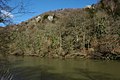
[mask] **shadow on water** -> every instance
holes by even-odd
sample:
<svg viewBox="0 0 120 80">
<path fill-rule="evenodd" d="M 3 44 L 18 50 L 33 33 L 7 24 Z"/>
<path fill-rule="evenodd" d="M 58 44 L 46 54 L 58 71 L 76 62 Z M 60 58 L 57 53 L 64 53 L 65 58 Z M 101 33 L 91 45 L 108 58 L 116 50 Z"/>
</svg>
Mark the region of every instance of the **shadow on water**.
<svg viewBox="0 0 120 80">
<path fill-rule="evenodd" d="M 86 68 L 82 68 L 78 67 L 79 68 L 72 68 L 74 67 L 70 68 L 71 69 L 73 69 L 73 71 L 64 72 L 65 69 L 63 69 L 64 68 L 68 68 L 66 67 L 62 67 L 61 71 L 62 69 L 63 71 L 62 73 L 62 70 L 59 74 L 59 72 L 55 72 L 53 71 L 57 69 L 54 67 L 47 66 L 50 64 L 46 65 L 41 65 L 43 64 L 35 66 L 34 65 L 30 66 L 32 65 L 27 65 L 17 66 L 13 67 L 13 66 L 24 62 L 24 61 L 20 59 L 20 61 L 18 58 L 17 63 L 17 64 L 12 63 L 5 59 L 5 60 L 3 59 L 2 61 L 0 58 L 0 80 L 120 80 L 120 78 L 118 79 L 114 77 L 110 74 L 109 73 L 105 73 L 94 71 L 89 70 L 86 66 Z M 68 66 L 70 65 L 66 65 L 64 66 Z M 26 61 L 25 64 L 27 63 Z M 55 65 L 57 65 L 56 63 Z M 62 63 L 61 65 L 63 65 Z M 76 63 L 75 65 L 77 65 Z M 58 66 L 57 68 L 59 68 Z M 69 67 L 68 69 L 69 71 Z M 52 71 L 54 72 L 51 72 Z"/>
<path fill-rule="evenodd" d="M 10 63 L 7 59 L 6 56 L 0 56 L 0 80 L 13 80 L 13 75 L 11 73 L 9 69 L 10 67 Z"/>
<path fill-rule="evenodd" d="M 44 68 L 40 66 L 36 66 L 38 67 L 18 67 L 11 71 L 14 71 L 12 72 L 14 75 L 14 76 L 13 80 L 76 80 L 72 78 L 64 75 L 65 74 L 57 73 L 52 73 L 48 72 L 48 68 L 50 70 L 51 69 L 53 69 L 45 66 L 44 67 Z"/>
<path fill-rule="evenodd" d="M 120 78 L 118 79 L 119 78 L 114 78 L 111 74 L 99 72 L 90 71 L 87 69 L 76 69 L 76 72 L 77 74 L 82 76 L 86 78 L 87 79 L 80 79 L 80 78 L 76 80 L 120 80 Z"/>
<path fill-rule="evenodd" d="M 113 78 L 112 75 L 105 73 L 96 72 L 90 71 L 86 69 L 75 69 L 75 72 L 72 74 L 75 74 L 79 76 L 79 77 L 76 78 L 71 75 L 72 76 L 69 76 L 63 73 L 52 73 L 47 71 L 51 69 L 52 69 L 52 68 L 44 66 L 45 67 L 38 66 L 36 67 L 18 67 L 13 70 L 12 70 L 14 75 L 13 80 L 120 80 L 120 79 Z"/>
</svg>

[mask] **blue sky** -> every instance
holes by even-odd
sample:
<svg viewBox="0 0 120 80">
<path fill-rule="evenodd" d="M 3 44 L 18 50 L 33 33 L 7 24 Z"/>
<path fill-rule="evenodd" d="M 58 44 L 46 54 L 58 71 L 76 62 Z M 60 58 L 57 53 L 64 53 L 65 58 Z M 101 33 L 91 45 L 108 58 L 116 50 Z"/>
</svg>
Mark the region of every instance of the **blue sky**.
<svg viewBox="0 0 120 80">
<path fill-rule="evenodd" d="M 25 8 L 27 9 L 24 9 L 31 12 L 35 12 L 33 13 L 21 15 L 23 14 L 18 14 L 20 15 L 17 14 L 13 14 L 14 16 L 14 18 L 13 19 L 15 23 L 20 23 L 21 22 L 29 19 L 40 14 L 51 10 L 55 10 L 63 8 L 82 8 L 88 5 L 94 4 L 97 3 L 98 0 L 10 0 L 12 1 L 8 4 L 14 7 L 15 6 L 20 2 L 23 1 L 24 5 L 25 3 Z M 13 13 L 15 12 L 11 12 Z M 17 9 L 16 10 L 17 12 Z"/>
</svg>

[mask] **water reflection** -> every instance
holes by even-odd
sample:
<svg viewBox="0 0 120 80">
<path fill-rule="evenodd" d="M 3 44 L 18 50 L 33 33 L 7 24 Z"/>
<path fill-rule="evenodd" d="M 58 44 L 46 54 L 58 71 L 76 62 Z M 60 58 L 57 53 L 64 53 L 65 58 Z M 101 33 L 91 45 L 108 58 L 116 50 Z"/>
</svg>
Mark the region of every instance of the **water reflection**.
<svg viewBox="0 0 120 80">
<path fill-rule="evenodd" d="M 52 73 L 48 72 L 48 69 L 52 69 L 47 67 L 41 68 L 41 66 L 36 66 L 38 67 L 21 67 L 15 68 L 13 72 L 15 75 L 14 80 L 75 80 L 62 74 L 54 73 Z"/>
<path fill-rule="evenodd" d="M 16 80 L 120 80 L 120 79 L 114 78 L 113 79 L 112 75 L 106 73 L 96 72 L 90 71 L 86 69 L 76 69 L 76 71 L 69 76 L 70 73 L 64 74 L 66 73 L 52 73 L 47 71 L 53 68 L 45 67 L 38 66 L 36 67 L 19 67 L 14 69 L 13 72 L 15 74 L 13 79 Z M 74 77 L 74 75 L 75 73 L 77 77 Z"/>
<path fill-rule="evenodd" d="M 86 69 L 77 69 L 76 72 L 80 75 L 84 76 L 86 79 L 84 80 L 120 80 L 120 78 L 115 78 L 111 76 L 113 75 L 106 73 L 96 72 L 90 71 Z M 80 80 L 81 80 L 81 79 L 77 79 Z M 82 79 L 82 80 L 83 80 L 84 79 Z"/>
<path fill-rule="evenodd" d="M 74 60 L 68 59 L 68 60 L 50 59 L 41 59 L 37 57 L 17 57 L 11 56 L 13 57 L 8 57 L 8 59 L 6 59 L 10 62 L 4 62 L 7 63 L 11 63 L 5 68 L 7 69 L 9 68 L 10 73 L 13 75 L 12 80 L 120 80 L 120 76 L 119 71 L 120 71 L 119 66 L 120 68 L 120 63 L 115 61 L 100 61 L 82 60 Z M 8 79 L 4 79 L 2 80 L 6 80 Z M 1 68 L 0 68 L 0 69 L 4 70 Z M 6 63 L 5 65 L 7 65 Z"/>
<path fill-rule="evenodd" d="M 4 55 L 0 55 L 0 80 L 13 80 L 13 75 L 10 71 L 10 62 L 8 61 L 6 56 Z"/>
</svg>

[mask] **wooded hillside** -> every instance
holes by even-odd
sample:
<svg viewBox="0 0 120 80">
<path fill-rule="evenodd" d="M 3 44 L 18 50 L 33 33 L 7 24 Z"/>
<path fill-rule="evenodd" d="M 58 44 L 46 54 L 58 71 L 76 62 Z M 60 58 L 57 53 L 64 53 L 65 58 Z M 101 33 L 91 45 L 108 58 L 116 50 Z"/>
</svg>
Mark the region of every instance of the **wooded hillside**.
<svg viewBox="0 0 120 80">
<path fill-rule="evenodd" d="M 91 7 L 87 7 L 80 9 L 62 9 L 54 11 L 47 12 L 37 16 L 29 20 L 17 25 L 8 26 L 3 30 L 0 29 L 1 30 L 0 39 L 0 49 L 1 53 L 5 53 L 17 55 L 28 55 L 44 57 L 65 58 L 75 58 L 82 57 L 98 59 L 112 59 L 116 60 L 120 59 L 120 8 L 120 1 L 118 0 L 102 0 L 96 4 L 89 6 Z"/>
</svg>

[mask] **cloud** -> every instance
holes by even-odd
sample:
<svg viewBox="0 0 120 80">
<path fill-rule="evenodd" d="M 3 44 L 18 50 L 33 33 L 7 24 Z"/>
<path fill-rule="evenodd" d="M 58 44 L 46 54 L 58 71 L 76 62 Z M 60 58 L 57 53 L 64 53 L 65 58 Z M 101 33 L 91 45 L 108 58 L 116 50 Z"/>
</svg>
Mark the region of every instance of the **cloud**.
<svg viewBox="0 0 120 80">
<path fill-rule="evenodd" d="M 15 16 L 11 14 L 11 13 L 4 10 L 1 10 L 0 13 L 0 17 L 5 18 L 13 18 Z"/>
</svg>

